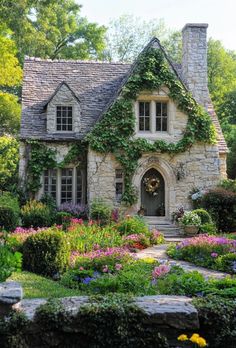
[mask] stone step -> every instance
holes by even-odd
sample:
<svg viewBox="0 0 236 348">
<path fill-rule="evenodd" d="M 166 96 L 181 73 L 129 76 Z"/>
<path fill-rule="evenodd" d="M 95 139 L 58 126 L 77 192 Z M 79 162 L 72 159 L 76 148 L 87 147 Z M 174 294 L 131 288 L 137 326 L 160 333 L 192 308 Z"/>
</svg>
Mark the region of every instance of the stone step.
<svg viewBox="0 0 236 348">
<path fill-rule="evenodd" d="M 173 224 L 165 218 L 159 218 L 161 217 L 155 218 L 157 217 L 148 216 L 150 217 L 144 217 L 145 220 L 148 225 L 150 230 L 152 229 L 156 229 L 162 233 L 163 233 L 165 237 L 170 238 L 177 238 L 181 237 L 181 229 L 175 225 Z"/>
</svg>

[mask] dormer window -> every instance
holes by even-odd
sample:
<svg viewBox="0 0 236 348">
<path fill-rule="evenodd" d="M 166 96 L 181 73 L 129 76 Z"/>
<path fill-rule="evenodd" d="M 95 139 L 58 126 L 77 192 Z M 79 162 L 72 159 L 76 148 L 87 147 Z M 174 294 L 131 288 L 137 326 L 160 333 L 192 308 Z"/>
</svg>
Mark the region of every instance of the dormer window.
<svg viewBox="0 0 236 348">
<path fill-rule="evenodd" d="M 72 106 L 57 106 L 56 112 L 57 116 L 56 121 L 56 130 L 59 131 L 72 131 L 73 129 L 73 119 L 72 110 Z"/>
</svg>

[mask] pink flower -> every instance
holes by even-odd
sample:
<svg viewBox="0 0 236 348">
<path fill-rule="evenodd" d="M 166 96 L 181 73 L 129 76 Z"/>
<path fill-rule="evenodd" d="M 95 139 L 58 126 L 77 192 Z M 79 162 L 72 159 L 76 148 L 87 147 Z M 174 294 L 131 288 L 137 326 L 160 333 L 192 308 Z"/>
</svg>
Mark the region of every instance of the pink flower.
<svg viewBox="0 0 236 348">
<path fill-rule="evenodd" d="M 214 252 L 212 252 L 211 255 L 211 257 L 215 258 L 218 257 L 218 253 Z"/>
<path fill-rule="evenodd" d="M 79 270 L 82 271 L 85 269 L 81 266 L 80 268 L 79 266 Z"/>
<path fill-rule="evenodd" d="M 105 273 L 108 273 L 109 270 L 107 265 L 103 266 L 103 267 L 102 271 Z"/>
<path fill-rule="evenodd" d="M 170 271 L 170 266 L 164 264 L 162 265 L 157 266 L 159 267 L 155 267 L 152 273 L 153 278 L 157 278 L 166 274 Z"/>
<path fill-rule="evenodd" d="M 78 224 L 82 225 L 83 223 L 83 219 L 79 218 L 81 219 L 75 218 L 71 218 L 70 222 L 72 223 L 70 224 Z"/>
<path fill-rule="evenodd" d="M 94 249 L 95 250 L 99 250 L 100 247 L 99 244 L 94 244 L 93 250 Z"/>
<path fill-rule="evenodd" d="M 116 264 L 115 267 L 116 270 L 118 271 L 122 269 L 122 264 Z"/>
</svg>

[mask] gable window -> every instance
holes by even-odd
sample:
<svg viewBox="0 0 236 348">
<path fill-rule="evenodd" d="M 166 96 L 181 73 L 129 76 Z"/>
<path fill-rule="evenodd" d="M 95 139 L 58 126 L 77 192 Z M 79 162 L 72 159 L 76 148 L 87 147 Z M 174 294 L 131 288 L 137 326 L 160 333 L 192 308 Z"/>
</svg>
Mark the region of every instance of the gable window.
<svg viewBox="0 0 236 348">
<path fill-rule="evenodd" d="M 167 131 L 167 103 L 165 102 L 156 102 L 156 131 L 160 131 L 165 132 Z"/>
<path fill-rule="evenodd" d="M 150 102 L 139 102 L 139 130 L 142 131 L 150 131 Z"/>
<path fill-rule="evenodd" d="M 85 203 L 85 173 L 83 169 L 78 168 L 74 167 L 74 168 L 53 169 L 45 170 L 44 173 L 44 193 L 51 195 L 55 200 L 58 206 L 59 205 L 66 202 L 71 202 L 74 204 L 81 204 Z"/>
<path fill-rule="evenodd" d="M 57 116 L 56 121 L 56 127 L 57 131 L 72 131 L 73 118 L 72 115 L 72 106 L 57 106 L 56 115 Z"/>
<path fill-rule="evenodd" d="M 121 169 L 116 169 L 115 174 L 115 184 L 116 196 L 116 200 L 117 202 L 121 202 L 123 191 L 123 170 Z"/>
<path fill-rule="evenodd" d="M 146 101 L 138 100 L 136 104 L 136 108 L 137 128 L 137 132 L 140 132 L 142 134 L 146 134 L 150 135 L 158 132 L 166 133 L 170 131 L 169 119 L 170 119 L 169 113 L 170 107 L 169 103 L 167 99 L 159 99 L 156 97 L 152 98 L 150 95 L 150 99 Z M 143 96 L 146 98 L 148 96 Z"/>
</svg>

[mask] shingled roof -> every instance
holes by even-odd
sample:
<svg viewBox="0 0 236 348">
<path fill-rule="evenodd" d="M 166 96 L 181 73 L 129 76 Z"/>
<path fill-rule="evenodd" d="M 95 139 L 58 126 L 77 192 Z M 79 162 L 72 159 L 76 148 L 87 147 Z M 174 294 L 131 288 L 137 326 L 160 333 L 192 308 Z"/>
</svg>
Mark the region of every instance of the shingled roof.
<svg viewBox="0 0 236 348">
<path fill-rule="evenodd" d="M 87 61 L 63 60 L 54 60 L 26 57 L 24 64 L 24 75 L 22 95 L 22 106 L 21 139 L 58 140 L 65 140 L 82 139 L 92 128 L 97 121 L 117 97 L 121 89 L 134 69 L 135 64 L 114 63 Z M 64 82 L 80 103 L 81 111 L 81 129 L 80 133 L 59 133 L 49 134 L 46 130 L 46 105 L 53 97 L 58 89 Z M 217 131 L 219 152 L 223 153 L 227 152 L 227 146 L 218 119 L 211 102 L 209 102 L 208 110 Z M 158 45 L 165 55 L 169 63 L 171 68 L 178 78 L 184 84 L 181 74 L 181 65 L 172 63 L 168 58 L 158 40 L 154 37 L 145 49 L 153 45 Z"/>
<path fill-rule="evenodd" d="M 44 60 L 37 58 L 26 58 L 24 65 L 24 75 L 22 95 L 22 106 L 21 139 L 31 138 L 44 140 L 81 139 L 92 127 L 104 110 L 128 74 L 131 67 L 131 64 L 82 61 L 64 60 Z M 62 82 L 65 82 L 73 92 L 80 102 L 81 112 L 81 132 L 78 134 L 48 134 L 46 131 L 46 111 L 45 106 L 55 93 Z"/>
</svg>

